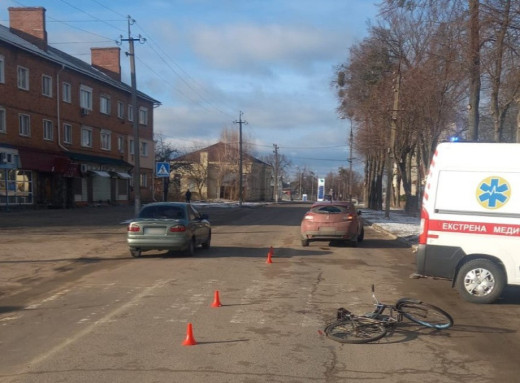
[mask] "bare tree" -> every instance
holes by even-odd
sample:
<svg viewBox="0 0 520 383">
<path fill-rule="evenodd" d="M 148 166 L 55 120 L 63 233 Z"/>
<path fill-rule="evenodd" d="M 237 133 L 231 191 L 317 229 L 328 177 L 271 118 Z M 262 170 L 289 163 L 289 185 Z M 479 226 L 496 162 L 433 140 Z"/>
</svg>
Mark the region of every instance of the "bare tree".
<svg viewBox="0 0 520 383">
<path fill-rule="evenodd" d="M 468 24 L 469 46 L 468 60 L 469 80 L 469 86 L 468 122 L 469 124 L 468 139 L 472 141 L 478 141 L 479 137 L 479 111 L 481 80 L 481 62 L 480 51 L 481 47 L 480 32 L 480 0 L 468 0 L 469 6 L 469 20 Z"/>
<path fill-rule="evenodd" d="M 237 190 L 238 184 L 237 180 L 238 178 L 238 149 L 235 145 L 223 142 L 219 149 L 215 152 L 215 158 L 216 164 L 215 168 L 216 180 L 216 186 L 219 198 L 223 198 L 227 197 L 233 199 L 238 198 Z M 225 182 L 233 185 L 231 195 L 226 196 L 221 193 L 221 188 Z"/>
<path fill-rule="evenodd" d="M 278 159 L 276 159 L 274 154 L 265 155 L 260 158 L 262 161 L 270 165 L 273 169 L 277 166 L 278 167 L 277 171 L 278 176 L 282 181 L 289 179 L 288 173 L 292 164 L 290 160 L 283 154 L 278 153 Z"/>
<path fill-rule="evenodd" d="M 493 141 L 500 142 L 513 140 L 514 131 L 512 128 L 509 137 L 505 137 L 505 126 L 507 115 L 519 96 L 520 92 L 520 73 L 519 69 L 520 63 L 519 52 L 520 5 L 510 0 L 488 0 L 482 6 L 482 19 L 481 23 L 483 46 L 483 59 L 482 68 L 487 77 L 483 80 L 489 84 L 489 101 L 491 116 L 493 120 Z"/>
<path fill-rule="evenodd" d="M 208 170 L 207 153 L 201 153 L 201 157 L 206 157 L 206 161 L 201 158 L 201 162 L 193 161 L 185 170 L 185 174 L 193 184 L 195 184 L 199 198 L 204 198 L 203 188 L 207 185 L 208 175 Z"/>
<path fill-rule="evenodd" d="M 180 153 L 171 143 L 166 141 L 165 136 L 159 133 L 154 134 L 155 158 L 156 162 L 168 162 Z M 170 177 L 165 177 L 163 180 L 162 197 L 163 201 L 167 201 L 170 187 Z"/>
</svg>

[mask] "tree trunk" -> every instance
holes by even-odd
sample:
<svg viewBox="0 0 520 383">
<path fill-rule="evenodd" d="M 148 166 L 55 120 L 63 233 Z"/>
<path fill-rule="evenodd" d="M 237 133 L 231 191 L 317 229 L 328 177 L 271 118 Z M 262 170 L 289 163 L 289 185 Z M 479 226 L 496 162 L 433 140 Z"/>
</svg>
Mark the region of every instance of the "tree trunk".
<svg viewBox="0 0 520 383">
<path fill-rule="evenodd" d="M 518 99 L 517 102 L 518 109 L 517 113 L 516 124 L 516 143 L 520 143 L 520 99 Z"/>
<path fill-rule="evenodd" d="M 468 139 L 471 141 L 478 141 L 479 117 L 479 108 L 481 81 L 480 76 L 480 33 L 479 10 L 479 0 L 468 0 L 469 2 L 470 19 L 469 28 L 470 43 L 469 62 L 469 87 L 468 124 Z"/>
</svg>

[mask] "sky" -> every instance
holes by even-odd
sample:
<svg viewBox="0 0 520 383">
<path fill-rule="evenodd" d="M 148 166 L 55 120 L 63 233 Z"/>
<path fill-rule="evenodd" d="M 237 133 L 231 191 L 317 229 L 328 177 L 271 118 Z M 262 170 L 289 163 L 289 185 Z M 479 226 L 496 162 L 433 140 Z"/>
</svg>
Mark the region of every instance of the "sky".
<svg viewBox="0 0 520 383">
<path fill-rule="evenodd" d="M 359 42 L 367 35 L 369 22 L 374 22 L 378 12 L 376 1 L 369 0 L 112 0 L 3 0 L 0 4 L 0 23 L 8 26 L 8 7 L 43 6 L 46 10 L 48 42 L 54 47 L 90 63 L 90 48 L 115 46 L 129 35 L 128 15 L 133 20 L 130 26 L 131 37 L 147 39 L 135 44 L 137 88 L 162 103 L 154 112 L 154 132 L 175 148 L 184 153 L 217 143 L 224 129 L 238 131 L 239 116 L 248 123 L 242 125 L 243 140 L 251 146 L 253 155 L 259 158 L 273 154 L 274 146 L 292 165 L 288 171 L 293 175 L 300 169 L 310 170 L 321 177 L 342 167 L 348 168 L 350 121 L 340 119 L 336 112 L 338 102 L 331 84 L 337 66 L 347 61 L 350 46 Z M 128 42 L 122 41 L 122 80 L 130 85 L 130 63 L 125 54 L 128 50 Z M 362 173 L 363 159 L 352 153 L 354 170 Z"/>
</svg>

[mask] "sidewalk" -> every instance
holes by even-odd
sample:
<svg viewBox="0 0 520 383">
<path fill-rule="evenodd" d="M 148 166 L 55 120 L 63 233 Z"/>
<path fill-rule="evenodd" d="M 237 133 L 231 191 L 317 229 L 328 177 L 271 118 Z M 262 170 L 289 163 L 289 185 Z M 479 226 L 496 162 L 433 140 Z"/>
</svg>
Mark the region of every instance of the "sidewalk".
<svg viewBox="0 0 520 383">
<path fill-rule="evenodd" d="M 375 229 L 384 231 L 395 236 L 395 237 L 400 239 L 413 246 L 417 245 L 420 228 L 420 216 L 414 217 L 408 215 L 402 210 L 390 210 L 390 218 L 385 218 L 385 211 L 378 211 L 367 209 L 361 209 L 363 218 L 366 222 L 371 224 Z"/>
<path fill-rule="evenodd" d="M 11 209 L 8 211 L 0 210 L 0 229 L 4 228 L 23 227 L 40 227 L 44 228 L 48 227 L 65 226 L 65 227 L 73 225 L 78 226 L 103 226 L 112 225 L 131 218 L 134 216 L 134 206 L 104 206 L 102 207 L 84 207 L 72 209 Z"/>
</svg>

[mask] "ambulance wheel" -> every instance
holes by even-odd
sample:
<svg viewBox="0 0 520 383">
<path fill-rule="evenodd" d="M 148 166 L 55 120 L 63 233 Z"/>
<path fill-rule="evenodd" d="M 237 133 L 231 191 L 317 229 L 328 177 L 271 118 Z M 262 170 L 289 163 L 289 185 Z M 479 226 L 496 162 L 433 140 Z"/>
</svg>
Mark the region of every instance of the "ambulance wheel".
<svg viewBox="0 0 520 383">
<path fill-rule="evenodd" d="M 494 302 L 499 298 L 506 284 L 506 278 L 503 269 L 495 263 L 487 259 L 474 259 L 462 265 L 458 273 L 455 285 L 457 290 L 463 299 L 473 303 L 478 303 L 485 304 Z"/>
</svg>

